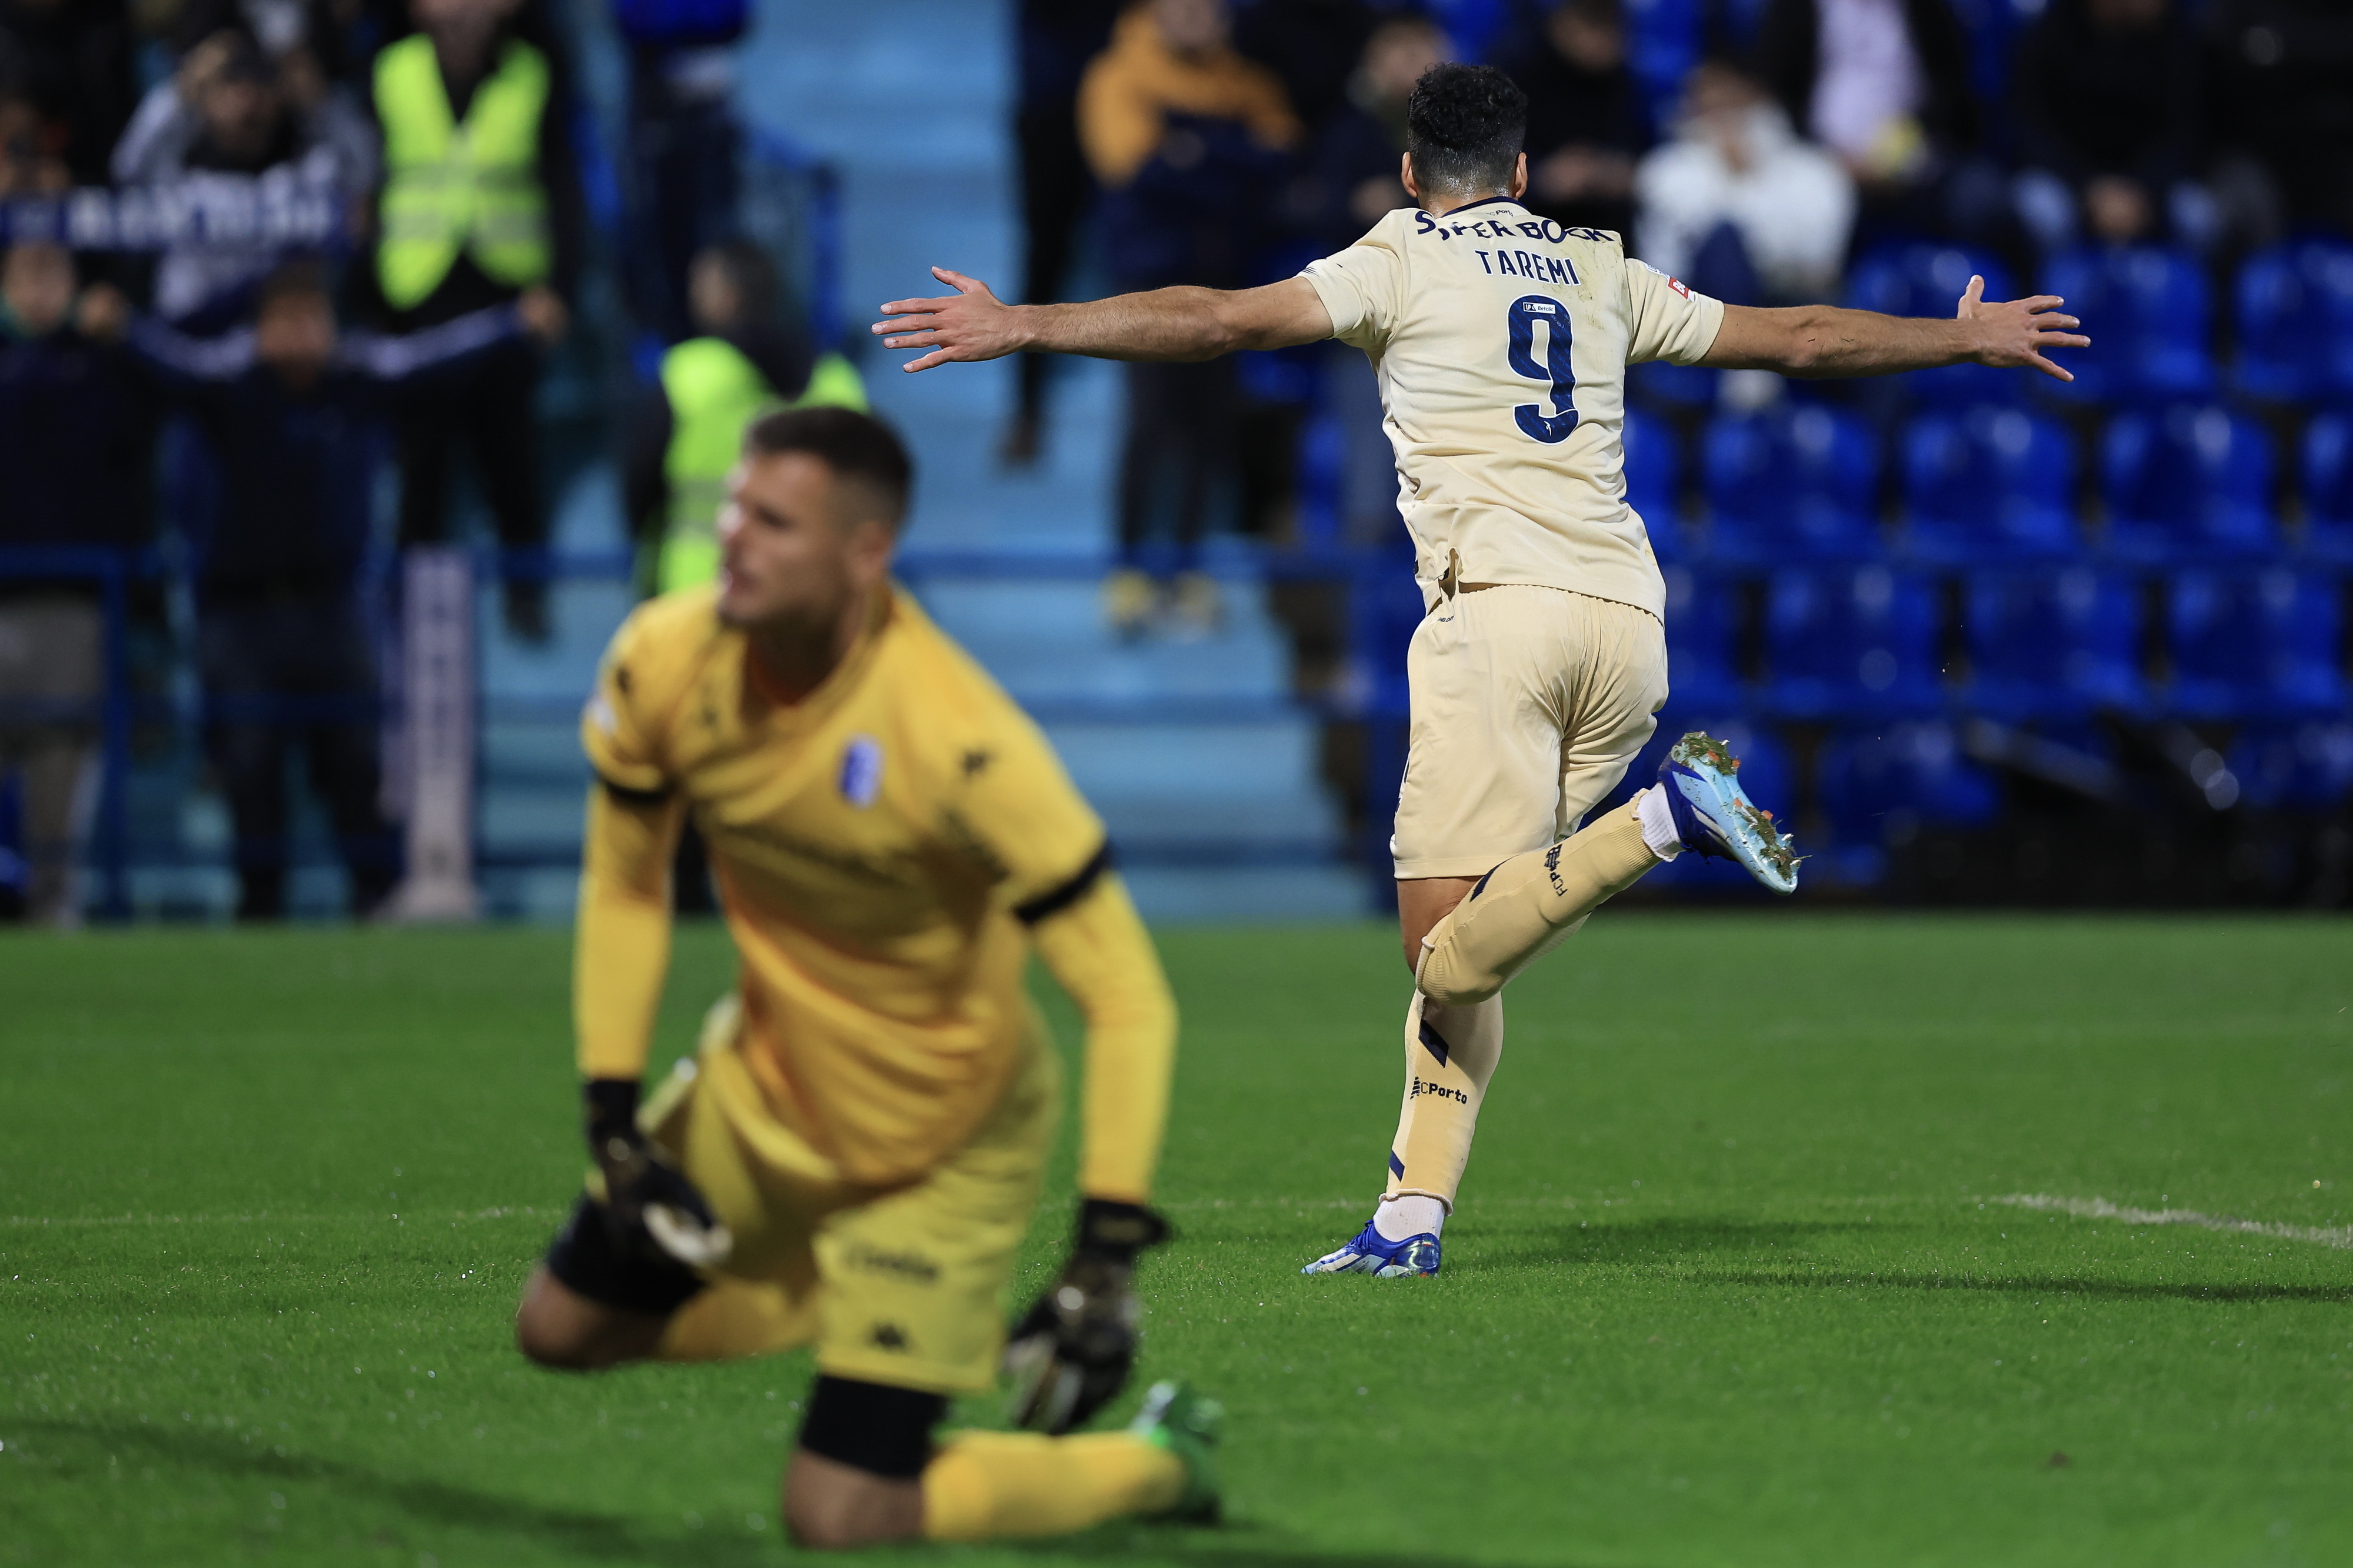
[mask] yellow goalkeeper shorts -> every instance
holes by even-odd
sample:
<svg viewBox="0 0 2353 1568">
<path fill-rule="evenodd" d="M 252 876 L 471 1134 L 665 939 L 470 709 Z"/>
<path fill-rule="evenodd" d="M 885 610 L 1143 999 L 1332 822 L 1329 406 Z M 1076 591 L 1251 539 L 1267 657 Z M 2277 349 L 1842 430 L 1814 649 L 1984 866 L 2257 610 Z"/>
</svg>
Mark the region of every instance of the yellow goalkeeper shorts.
<svg viewBox="0 0 2353 1568">
<path fill-rule="evenodd" d="M 768 1117 L 748 1126 L 743 1109 L 763 1102 L 733 1047 L 740 1017 L 732 994 L 712 1009 L 695 1064 L 678 1072 L 649 1098 L 639 1117 L 649 1138 L 674 1159 L 733 1236 L 732 1256 L 670 1319 L 659 1353 L 669 1359 L 703 1359 L 775 1352 L 814 1343 L 820 1371 L 841 1377 L 939 1394 L 978 1392 L 993 1385 L 1007 1324 L 1011 1268 L 1035 1208 L 1059 1120 L 1060 1066 L 1039 1024 L 1022 1063 L 995 1110 L 966 1142 L 913 1183 L 882 1189 L 835 1179 L 826 1158 Z"/>
</svg>

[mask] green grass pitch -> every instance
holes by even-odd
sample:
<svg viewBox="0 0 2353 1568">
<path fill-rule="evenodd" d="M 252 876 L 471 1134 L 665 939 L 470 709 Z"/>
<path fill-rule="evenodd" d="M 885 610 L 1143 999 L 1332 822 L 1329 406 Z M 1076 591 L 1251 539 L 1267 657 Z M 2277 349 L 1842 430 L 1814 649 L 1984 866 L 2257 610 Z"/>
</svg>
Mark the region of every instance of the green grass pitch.
<svg viewBox="0 0 2353 1568">
<path fill-rule="evenodd" d="M 1187 1024 L 1163 1193 L 1183 1238 L 1147 1265 L 1148 1373 L 1186 1373 L 1229 1402 L 1228 1524 L 1218 1531 L 1124 1525 L 1037 1548 L 876 1552 L 859 1562 L 1678 1565 L 2353 1564 L 2353 929 L 2343 921 L 1606 917 L 1513 987 L 1509 1044 L 1439 1279 L 1302 1279 L 1298 1266 L 1354 1231 L 1377 1190 L 1398 1090 L 1405 980 L 1381 929 L 1170 931 L 1163 940 Z M 0 1564 L 745 1564 L 778 1560 L 774 1479 L 810 1373 L 806 1357 L 570 1379 L 525 1367 L 507 1339 L 512 1299 L 580 1175 L 560 931 L 151 931 L 0 942 Z M 729 972 L 723 935 L 683 931 L 657 1061 L 668 1062 Z M 2000 1202 L 2022 1194 L 2238 1216 L 2285 1228 L 2260 1233 L 2088 1217 Z M 1068 1152 L 1018 1284 L 1025 1297 L 1052 1266 L 1068 1217 Z"/>
</svg>

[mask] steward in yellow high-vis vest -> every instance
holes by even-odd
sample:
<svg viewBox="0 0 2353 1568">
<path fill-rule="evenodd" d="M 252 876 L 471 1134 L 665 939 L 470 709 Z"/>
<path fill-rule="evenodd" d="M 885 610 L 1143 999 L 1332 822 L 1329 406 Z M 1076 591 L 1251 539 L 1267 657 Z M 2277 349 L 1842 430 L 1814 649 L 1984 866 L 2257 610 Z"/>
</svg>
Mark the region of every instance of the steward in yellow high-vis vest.
<svg viewBox="0 0 2353 1568">
<path fill-rule="evenodd" d="M 670 410 L 671 433 L 663 455 L 662 477 L 669 493 L 655 571 L 655 589 L 663 594 L 715 581 L 720 560 L 714 523 L 725 496 L 726 476 L 739 458 L 744 428 L 757 416 L 777 406 L 835 405 L 864 412 L 870 407 L 861 379 L 843 355 L 830 352 L 817 357 L 797 395 L 785 397 L 742 348 L 723 335 L 691 338 L 670 348 L 660 363 L 659 389 Z"/>
<path fill-rule="evenodd" d="M 543 121 L 551 111 L 551 73 L 546 57 L 534 46 L 515 37 L 504 41 L 488 75 L 475 87 L 462 118 L 454 113 L 432 39 L 421 33 L 397 41 L 379 52 L 374 71 L 375 102 L 383 131 L 385 181 L 380 198 L 376 282 L 387 304 L 396 310 L 413 310 L 438 289 L 462 253 L 493 283 L 519 290 L 548 280 L 554 261 L 547 190 L 539 167 Z"/>
<path fill-rule="evenodd" d="M 777 408 L 825 405 L 868 411 L 863 380 L 839 353 L 816 353 L 803 331 L 781 318 L 782 292 L 773 259 L 754 243 L 738 237 L 705 247 L 690 268 L 689 308 L 698 334 L 668 349 L 633 424 L 624 478 L 626 510 L 639 543 L 640 586 L 660 594 L 712 584 L 719 574 L 716 519 L 724 500 L 727 475 L 739 458 L 744 430 L 756 416 Z"/>
</svg>

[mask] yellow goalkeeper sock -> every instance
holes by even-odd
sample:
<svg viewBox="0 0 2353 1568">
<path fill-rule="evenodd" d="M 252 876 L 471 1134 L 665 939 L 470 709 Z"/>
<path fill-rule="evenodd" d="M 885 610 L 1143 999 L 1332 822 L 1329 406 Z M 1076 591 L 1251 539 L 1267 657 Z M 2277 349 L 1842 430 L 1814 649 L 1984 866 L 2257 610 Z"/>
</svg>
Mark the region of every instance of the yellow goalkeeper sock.
<svg viewBox="0 0 2353 1568">
<path fill-rule="evenodd" d="M 954 1436 L 923 1471 L 923 1530 L 928 1538 L 940 1541 L 981 1541 L 1071 1533 L 1120 1516 L 1166 1511 L 1183 1497 L 1187 1477 L 1184 1462 L 1167 1450 L 1127 1432 L 1051 1437 L 1033 1434 L 968 1432 Z"/>
<path fill-rule="evenodd" d="M 1391 1149 L 1387 1200 L 1413 1195 L 1435 1199 L 1451 1211 L 1470 1152 L 1484 1092 L 1499 1062 L 1504 1032 L 1503 1004 L 1497 995 L 1466 1007 L 1446 1006 L 1417 993 L 1406 1020 L 1407 1081 L 1397 1134 Z"/>
<path fill-rule="evenodd" d="M 1662 862 L 1647 846 L 1638 808 L 1630 802 L 1559 843 L 1514 857 L 1493 868 L 1456 908 L 1426 936 L 1416 983 L 1422 994 L 1443 1005 L 1464 1007 L 1493 996 L 1527 964 L 1571 934 L 1591 910 Z"/>
</svg>

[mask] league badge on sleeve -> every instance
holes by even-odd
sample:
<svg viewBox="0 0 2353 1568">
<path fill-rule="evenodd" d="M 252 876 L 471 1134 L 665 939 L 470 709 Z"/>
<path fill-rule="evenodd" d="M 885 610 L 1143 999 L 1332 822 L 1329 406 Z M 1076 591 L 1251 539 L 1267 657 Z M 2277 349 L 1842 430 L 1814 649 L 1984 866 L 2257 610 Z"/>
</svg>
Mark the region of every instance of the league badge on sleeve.
<svg viewBox="0 0 2353 1568">
<path fill-rule="evenodd" d="M 861 734 L 852 737 L 845 749 L 839 779 L 840 793 L 853 806 L 862 809 L 871 805 L 879 794 L 882 776 L 883 756 L 881 742 L 871 736 Z"/>
</svg>

